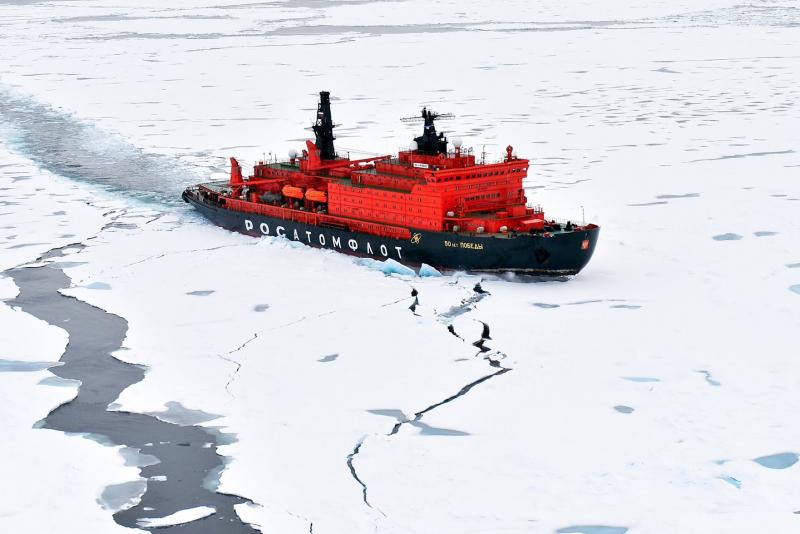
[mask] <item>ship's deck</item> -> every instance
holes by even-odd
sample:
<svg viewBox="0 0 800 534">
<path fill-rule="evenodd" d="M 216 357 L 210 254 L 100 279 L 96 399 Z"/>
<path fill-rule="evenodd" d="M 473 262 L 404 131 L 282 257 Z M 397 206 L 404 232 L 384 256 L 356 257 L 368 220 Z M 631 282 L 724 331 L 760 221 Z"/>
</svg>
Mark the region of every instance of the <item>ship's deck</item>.
<svg viewBox="0 0 800 534">
<path fill-rule="evenodd" d="M 566 229 L 566 221 L 554 219 L 548 219 L 548 222 L 553 222 L 558 223 L 558 227 L 549 226 L 547 232 L 551 234 L 570 233 L 574 231 L 580 231 L 583 225 L 573 222 L 573 228 L 569 230 Z M 230 192 L 229 181 L 216 181 L 199 184 L 197 187 L 202 187 L 218 194 L 225 194 Z M 457 232 L 450 232 L 455 235 L 475 237 L 513 238 L 518 232 L 511 231 L 504 233 L 490 233 L 464 232 L 461 231 Z M 484 218 L 491 218 L 497 215 L 491 211 L 479 214 Z M 364 222 L 373 222 L 368 220 L 353 217 L 339 216 L 344 219 L 351 219 Z M 458 223 L 458 218 L 446 218 L 453 223 Z M 385 188 L 377 188 L 389 191 L 397 191 L 397 190 Z"/>
</svg>

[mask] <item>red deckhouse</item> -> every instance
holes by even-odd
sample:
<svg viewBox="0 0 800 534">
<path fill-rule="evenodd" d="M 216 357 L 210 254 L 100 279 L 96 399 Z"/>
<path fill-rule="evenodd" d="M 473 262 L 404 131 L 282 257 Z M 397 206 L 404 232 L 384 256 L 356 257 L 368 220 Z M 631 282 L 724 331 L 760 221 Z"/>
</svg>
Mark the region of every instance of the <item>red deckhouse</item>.
<svg viewBox="0 0 800 534">
<path fill-rule="evenodd" d="M 455 139 L 451 150 L 443 133 L 437 133 L 433 121 L 441 116 L 424 108 L 421 115 L 407 120 L 424 122 L 423 134 L 415 139 L 411 147 L 394 157 L 387 155 L 354 160 L 336 155 L 328 92 L 321 92 L 315 126 L 316 143 L 308 140 L 302 154 L 291 151 L 287 162 L 258 162 L 247 179 L 235 158 L 231 158 L 230 182 L 202 184 L 185 192 L 183 197 L 220 225 L 254 235 L 285 235 L 291 226 L 293 238 L 315 246 L 334 247 L 344 239 L 353 253 L 380 256 L 375 250 L 397 250 L 397 259 L 440 266 L 484 270 L 508 270 L 549 273 L 577 273 L 590 259 L 598 233 L 597 225 L 563 224 L 546 220 L 542 208 L 527 206 L 522 182 L 527 175 L 529 160 L 517 158 L 509 145 L 503 161 L 494 163 L 477 162 L 471 151 L 462 151 L 460 140 Z M 376 248 L 369 240 L 369 235 L 396 240 Z M 467 256 L 453 249 L 465 249 L 491 256 Z M 579 244 L 577 252 L 569 249 L 574 242 Z"/>
<path fill-rule="evenodd" d="M 261 207 L 264 193 L 281 194 L 286 199 L 293 199 L 292 208 L 299 203 L 307 212 L 328 214 L 324 219 L 333 222 L 340 217 L 389 225 L 435 231 L 498 232 L 510 230 L 521 231 L 544 228 L 543 211 L 527 207 L 521 180 L 527 175 L 528 161 L 513 156 L 511 147 L 507 147 L 507 156 L 504 162 L 476 166 L 474 154 L 460 154 L 459 148 L 450 154 L 428 155 L 408 151 L 400 152 L 397 158 L 386 156 L 356 162 L 345 159 L 326 163 L 319 158 L 319 150 L 309 140 L 301 158 L 291 158 L 288 163 L 268 164 L 259 161 L 250 180 L 244 182 L 238 162 L 232 158 L 231 186 L 234 198 L 239 197 L 242 189 L 248 187 L 248 201 Z M 267 205 L 289 207 L 289 203 L 276 199 Z"/>
</svg>

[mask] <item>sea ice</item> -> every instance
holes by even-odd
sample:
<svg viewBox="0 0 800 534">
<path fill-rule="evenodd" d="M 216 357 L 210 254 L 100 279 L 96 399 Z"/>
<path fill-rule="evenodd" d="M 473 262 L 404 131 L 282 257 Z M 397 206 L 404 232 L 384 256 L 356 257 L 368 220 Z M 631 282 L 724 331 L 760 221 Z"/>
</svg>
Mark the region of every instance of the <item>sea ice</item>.
<svg viewBox="0 0 800 534">
<path fill-rule="evenodd" d="M 438 270 L 431 266 L 427 264 L 423 263 L 419 270 L 419 276 L 424 277 L 438 277 L 443 275 Z"/>
<path fill-rule="evenodd" d="M 800 283 L 784 265 L 795 260 L 797 169 L 796 135 L 798 71 L 791 51 L 797 40 L 797 10 L 785 1 L 756 6 L 732 0 L 657 2 L 515 2 L 515 22 L 498 21 L 496 4 L 475 1 L 274 3 L 223 6 L 187 0 L 173 6 L 61 3 L 0 5 L 4 89 L 0 90 L 1 187 L 0 227 L 15 237 L 0 242 L 0 271 L 30 261 L 54 246 L 86 241 L 85 251 L 69 251 L 70 294 L 126 318 L 130 327 L 121 359 L 149 366 L 144 380 L 122 393 L 119 409 L 160 413 L 169 402 L 222 416 L 212 423 L 240 439 L 218 451 L 228 456 L 218 489 L 254 499 L 259 505 L 236 505 L 241 516 L 274 532 L 386 532 L 542 531 L 622 525 L 641 532 L 792 532 L 800 495 L 791 469 L 766 469 L 751 460 L 767 451 L 795 449 L 799 430 L 787 422 L 800 408 L 796 385 L 796 296 L 786 289 Z M 458 115 L 452 126 L 492 162 L 509 142 L 532 162 L 525 195 L 557 217 L 600 221 L 604 229 L 596 254 L 585 271 L 565 283 L 511 275 L 480 280 L 485 296 L 472 289 L 481 278 L 454 272 L 442 277 L 380 276 L 339 255 L 305 248 L 299 242 L 232 235 L 187 212 L 177 195 L 186 184 L 224 178 L 229 154 L 248 163 L 302 144 L 300 108 L 313 110 L 314 92 L 355 74 L 358 84 L 334 90 L 341 144 L 381 153 L 419 133 L 395 119 L 424 103 Z M 37 487 L 19 485 L 6 499 L 1 526 L 12 531 L 122 532 L 94 501 L 104 487 L 138 479 L 112 447 L 29 427 L 75 390 L 37 386 L 48 371 L 0 375 L 4 420 L 15 448 L 8 479 L 38 481 Z M 64 333 L 0 304 L 3 359 L 22 361 L 55 360 L 67 342 Z M 491 362 L 509 369 L 391 433 L 398 420 L 369 413 L 377 405 L 411 415 L 445 400 L 496 369 Z M 148 198 L 161 217 L 111 222 L 105 212 L 131 208 L 131 197 Z M 729 246 L 709 239 L 734 228 L 746 235 L 760 227 L 779 233 L 767 239 L 742 239 Z M 608 300 L 610 295 L 625 302 L 541 310 L 531 305 Z M 491 329 L 490 353 L 478 353 L 483 322 Z M 610 409 L 621 399 L 638 409 L 630 419 Z M 426 436 L 426 429 L 458 429 L 464 436 Z M 113 199 L 95 195 L 98 183 L 122 193 Z M 659 384 L 621 381 L 645 372 Z M 714 389 L 694 372 L 713 369 Z M 741 491 L 719 481 L 723 475 L 742 481 Z M 92 291 L 80 286 L 108 282 L 111 290 Z M 216 293 L 200 299 L 185 294 L 211 288 Z M 525 73 L 542 73 L 535 83 L 524 83 Z M 15 290 L 0 278 L 3 299 Z M 608 306 L 642 306 L 630 314 Z M 74 471 L 89 456 L 92 468 Z M 79 179 L 79 186 L 47 172 Z M 318 360 L 339 353 L 334 364 Z"/>
<path fill-rule="evenodd" d="M 138 525 L 145 528 L 161 528 L 170 526 L 179 525 L 199 520 L 213 515 L 216 511 L 213 507 L 202 506 L 193 508 L 182 510 L 161 518 L 143 518 L 137 521 Z"/>
</svg>

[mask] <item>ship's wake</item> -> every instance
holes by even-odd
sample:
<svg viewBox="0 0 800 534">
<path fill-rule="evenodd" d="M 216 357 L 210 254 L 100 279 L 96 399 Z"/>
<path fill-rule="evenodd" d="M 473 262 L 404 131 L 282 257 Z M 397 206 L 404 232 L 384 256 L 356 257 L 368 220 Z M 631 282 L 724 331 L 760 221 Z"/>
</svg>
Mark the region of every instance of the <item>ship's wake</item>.
<svg viewBox="0 0 800 534">
<path fill-rule="evenodd" d="M 143 200 L 169 204 L 180 203 L 180 193 L 186 186 L 203 180 L 192 170 L 169 156 L 144 152 L 118 135 L 105 131 L 90 123 L 36 101 L 9 88 L 0 86 L 0 137 L 8 139 L 13 147 L 51 173 L 124 193 Z"/>
</svg>

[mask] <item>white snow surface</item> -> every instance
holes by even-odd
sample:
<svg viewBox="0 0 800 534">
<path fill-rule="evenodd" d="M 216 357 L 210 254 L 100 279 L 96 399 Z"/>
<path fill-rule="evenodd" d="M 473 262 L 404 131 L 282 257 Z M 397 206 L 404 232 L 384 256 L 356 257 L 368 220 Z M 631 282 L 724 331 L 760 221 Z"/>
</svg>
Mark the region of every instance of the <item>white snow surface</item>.
<svg viewBox="0 0 800 534">
<path fill-rule="evenodd" d="M 189 509 L 181 510 L 170 515 L 160 518 L 143 518 L 137 521 L 140 526 L 146 528 L 158 528 L 183 524 L 202 519 L 211 515 L 216 512 L 215 508 L 206 506 L 200 506 Z"/>
<path fill-rule="evenodd" d="M 221 417 L 204 423 L 237 435 L 238 441 L 219 450 L 229 458 L 218 491 L 245 496 L 256 504 L 236 506 L 240 517 L 266 531 L 334 533 L 592 532 L 587 526 L 617 527 L 614 533 L 793 532 L 800 528 L 800 465 L 770 470 L 753 459 L 800 451 L 798 347 L 800 284 L 798 52 L 798 2 L 507 2 L 350 1 L 242 4 L 195 0 L 169 3 L 54 2 L 35 6 L 0 4 L 0 106 L 2 155 L 0 205 L 1 268 L 32 262 L 43 251 L 78 240 L 88 246 L 66 270 L 75 284 L 67 293 L 126 318 L 130 328 L 119 358 L 149 366 L 146 378 L 123 392 L 115 409 L 158 413 L 171 401 Z M 281 156 L 305 139 L 319 89 L 332 91 L 339 150 L 394 151 L 419 133 L 396 121 L 425 103 L 458 116 L 444 127 L 493 159 L 511 142 L 520 156 L 532 158 L 526 194 L 553 216 L 596 221 L 603 227 L 595 256 L 583 273 L 567 281 L 448 273 L 425 278 L 374 271 L 368 262 L 270 237 L 259 240 L 222 231 L 178 205 L 142 204 L 135 196 L 174 199 L 193 174 L 221 177 L 229 154 L 250 162 L 270 151 Z M 83 532 L 110 532 L 116 525 L 94 502 L 100 486 L 137 478 L 116 456 L 79 462 L 73 447 L 113 456 L 114 449 L 29 427 L 70 391 L 25 382 L 38 373 L 0 373 L 5 412 L 27 402 L 10 452 L 19 478 L 70 480 L 69 488 L 43 483 L 52 498 L 25 486 L 0 505 L 0 527 L 35 516 L 64 492 L 51 517 L 85 521 Z M 154 174 L 150 182 L 106 171 L 113 193 L 97 192 L 90 168 L 75 172 L 38 141 L 37 128 L 17 113 L 51 107 L 81 134 L 63 141 L 69 151 L 135 159 L 160 154 L 184 173 Z M 3 358 L 30 361 L 55 360 L 67 339 L 58 330 L 0 305 Z M 33 166 L 29 158 L 78 180 L 72 183 Z M 14 285 L 0 278 L 2 298 L 14 297 Z M 61 474 L 68 464 L 80 466 L 78 479 Z"/>
</svg>

